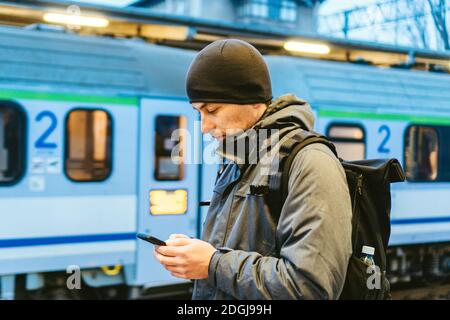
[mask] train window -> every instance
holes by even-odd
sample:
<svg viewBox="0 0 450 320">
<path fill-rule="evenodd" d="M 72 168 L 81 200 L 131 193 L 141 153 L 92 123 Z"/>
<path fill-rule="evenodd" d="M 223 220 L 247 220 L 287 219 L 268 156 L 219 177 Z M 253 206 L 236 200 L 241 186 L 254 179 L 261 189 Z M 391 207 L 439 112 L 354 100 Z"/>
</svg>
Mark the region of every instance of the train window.
<svg viewBox="0 0 450 320">
<path fill-rule="evenodd" d="M 101 181 L 106 179 L 109 175 L 111 171 L 112 159 L 112 133 L 111 118 L 107 112 L 102 110 L 88 109 L 76 109 L 70 112 L 66 121 L 65 171 L 67 176 L 74 181 Z"/>
<path fill-rule="evenodd" d="M 156 118 L 155 155 L 155 171 L 154 175 L 156 180 L 182 180 L 184 176 L 184 151 L 185 147 L 184 130 L 186 127 L 186 118 L 181 116 L 171 116 L 161 115 Z"/>
<path fill-rule="evenodd" d="M 365 158 L 366 149 L 365 140 L 365 134 L 364 130 L 361 126 L 357 125 L 349 124 L 333 124 L 328 127 L 327 135 L 336 147 L 338 154 L 342 159 L 350 161 L 355 160 L 361 160 Z"/>
<path fill-rule="evenodd" d="M 438 170 L 439 142 L 437 129 L 429 126 L 419 126 L 415 125 L 409 127 L 406 132 L 405 139 L 405 148 L 404 152 L 405 158 L 405 168 L 406 178 L 410 181 L 435 181 L 438 176 Z"/>
<path fill-rule="evenodd" d="M 450 148 L 448 148 L 450 141 L 450 128 L 449 124 L 444 126 L 439 126 L 438 136 L 439 138 L 439 167 L 438 180 L 441 181 L 450 182 Z"/>
<path fill-rule="evenodd" d="M 25 170 L 25 163 L 26 141 L 25 137 L 26 131 L 26 117 L 20 106 L 15 103 L 7 101 L 0 101 L 0 185 L 10 185 L 18 182 L 23 175 Z"/>
</svg>

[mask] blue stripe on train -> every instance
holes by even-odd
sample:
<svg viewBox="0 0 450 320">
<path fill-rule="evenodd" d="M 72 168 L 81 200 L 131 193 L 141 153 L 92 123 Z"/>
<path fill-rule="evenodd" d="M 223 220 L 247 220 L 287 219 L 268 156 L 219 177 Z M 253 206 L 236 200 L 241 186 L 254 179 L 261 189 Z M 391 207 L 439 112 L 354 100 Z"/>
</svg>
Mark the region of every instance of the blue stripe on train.
<svg viewBox="0 0 450 320">
<path fill-rule="evenodd" d="M 100 234 L 90 235 L 70 236 L 54 237 L 32 238 L 12 239 L 0 240 L 0 248 L 2 248 L 32 246 L 47 245 L 66 244 L 111 241 L 132 240 L 136 239 L 136 233 L 118 233 L 116 234 Z M 450 222 L 450 217 L 436 217 L 434 218 L 402 219 L 394 220 L 390 221 L 392 225 L 412 224 L 430 223 Z"/>
<path fill-rule="evenodd" d="M 450 222 L 450 217 L 436 217 L 432 218 L 423 218 L 405 219 L 391 220 L 391 224 L 393 225 L 408 224 L 413 224 L 430 223 L 449 222 Z"/>
<path fill-rule="evenodd" d="M 67 244 L 77 243 L 98 242 L 111 241 L 132 240 L 136 239 L 136 233 L 117 233 L 113 234 L 99 234 L 89 235 L 69 236 L 53 237 L 33 238 L 11 239 L 4 240 L 0 240 L 0 248 L 2 248 L 32 246 L 46 245 Z"/>
</svg>

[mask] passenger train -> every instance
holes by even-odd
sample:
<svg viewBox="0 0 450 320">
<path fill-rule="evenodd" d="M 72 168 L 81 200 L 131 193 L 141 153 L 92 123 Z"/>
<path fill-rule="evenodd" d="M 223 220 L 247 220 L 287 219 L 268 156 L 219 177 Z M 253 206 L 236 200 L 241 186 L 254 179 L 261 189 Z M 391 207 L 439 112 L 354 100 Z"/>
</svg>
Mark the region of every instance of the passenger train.
<svg viewBox="0 0 450 320">
<path fill-rule="evenodd" d="M 182 233 L 199 238 L 207 208 L 199 206 L 200 201 L 210 199 L 217 169 L 215 164 L 193 164 L 181 159 L 176 163 L 169 161 L 174 144 L 171 137 L 175 129 L 186 128 L 196 148 L 185 148 L 181 158 L 190 152 L 199 153 L 208 142 L 200 133 L 199 117 L 187 101 L 184 86 L 185 74 L 196 51 L 154 45 L 138 39 L 118 39 L 82 36 L 71 33 L 31 30 L 14 27 L 0 27 L 0 298 L 7 299 L 33 296 L 59 298 L 58 292 L 68 284 L 68 278 L 81 270 L 82 286 L 102 293 L 103 297 L 116 297 L 122 294 L 129 298 L 138 298 L 155 289 L 190 284 L 172 276 L 153 259 L 151 244 L 136 240 L 136 232 L 147 232 L 165 240 L 171 233 Z M 382 68 L 365 65 L 282 56 L 265 56 L 272 76 L 274 96 L 292 92 L 309 102 L 316 115 L 315 130 L 329 136 L 336 143 L 340 156 L 345 159 L 398 158 L 406 172 L 407 182 L 392 185 L 392 208 L 388 274 L 394 283 L 427 276 L 444 277 L 450 274 L 450 148 L 450 75 L 430 72 Z M 125 292 L 102 290 L 102 288 L 125 288 Z"/>
</svg>

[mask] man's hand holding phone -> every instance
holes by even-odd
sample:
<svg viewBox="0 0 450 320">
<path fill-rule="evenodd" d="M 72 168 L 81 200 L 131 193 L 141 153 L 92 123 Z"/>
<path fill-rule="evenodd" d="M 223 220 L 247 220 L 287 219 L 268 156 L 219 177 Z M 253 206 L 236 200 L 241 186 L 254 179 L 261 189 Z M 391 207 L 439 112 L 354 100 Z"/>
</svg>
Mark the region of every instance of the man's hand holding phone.
<svg viewBox="0 0 450 320">
<path fill-rule="evenodd" d="M 194 239 L 182 234 L 173 234 L 165 242 L 166 246 L 155 246 L 154 255 L 157 260 L 175 277 L 187 279 L 204 279 L 208 277 L 209 264 L 212 257 L 216 250 L 212 245 L 207 242 L 198 239 Z"/>
</svg>

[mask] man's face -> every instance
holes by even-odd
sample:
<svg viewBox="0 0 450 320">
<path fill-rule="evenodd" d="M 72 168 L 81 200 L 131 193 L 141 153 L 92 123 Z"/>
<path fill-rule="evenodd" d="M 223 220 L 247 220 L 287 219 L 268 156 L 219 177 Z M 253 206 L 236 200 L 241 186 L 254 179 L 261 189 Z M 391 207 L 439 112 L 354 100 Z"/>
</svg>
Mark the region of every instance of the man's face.
<svg viewBox="0 0 450 320">
<path fill-rule="evenodd" d="M 202 130 L 203 134 L 210 133 L 216 140 L 221 140 L 226 136 L 232 135 L 246 130 L 254 125 L 264 112 L 266 108 L 266 104 L 250 104 L 246 105 L 218 103 L 203 103 L 200 102 L 192 104 L 193 108 L 197 110 L 201 114 Z"/>
</svg>

